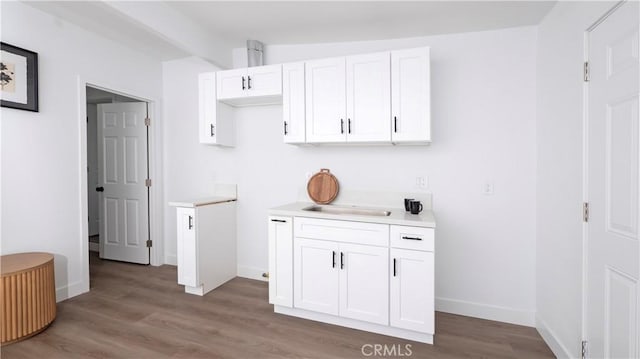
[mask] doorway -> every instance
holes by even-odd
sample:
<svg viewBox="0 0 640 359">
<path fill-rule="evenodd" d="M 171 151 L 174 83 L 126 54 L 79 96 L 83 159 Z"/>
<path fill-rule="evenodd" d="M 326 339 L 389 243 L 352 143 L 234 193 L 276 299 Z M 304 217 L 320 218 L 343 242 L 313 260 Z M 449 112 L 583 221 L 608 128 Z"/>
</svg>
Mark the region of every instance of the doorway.
<svg viewBox="0 0 640 359">
<path fill-rule="evenodd" d="M 87 140 L 87 187 L 88 213 L 88 247 L 90 251 L 98 252 L 100 258 L 142 264 L 149 264 L 150 260 L 149 171 L 149 162 L 148 103 L 137 99 L 91 86 L 86 86 Z"/>
</svg>

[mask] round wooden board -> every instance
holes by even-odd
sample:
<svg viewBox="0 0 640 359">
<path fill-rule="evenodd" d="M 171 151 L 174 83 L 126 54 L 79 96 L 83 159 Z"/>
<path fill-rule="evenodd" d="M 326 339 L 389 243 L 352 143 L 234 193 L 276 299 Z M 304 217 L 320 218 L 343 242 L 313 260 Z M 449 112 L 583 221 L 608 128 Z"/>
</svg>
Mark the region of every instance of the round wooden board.
<svg viewBox="0 0 640 359">
<path fill-rule="evenodd" d="M 330 204 L 336 197 L 339 190 L 339 185 L 335 176 L 331 174 L 329 169 L 321 169 L 319 172 L 312 176 L 308 181 L 307 190 L 309 196 L 315 203 L 322 204 Z"/>
</svg>

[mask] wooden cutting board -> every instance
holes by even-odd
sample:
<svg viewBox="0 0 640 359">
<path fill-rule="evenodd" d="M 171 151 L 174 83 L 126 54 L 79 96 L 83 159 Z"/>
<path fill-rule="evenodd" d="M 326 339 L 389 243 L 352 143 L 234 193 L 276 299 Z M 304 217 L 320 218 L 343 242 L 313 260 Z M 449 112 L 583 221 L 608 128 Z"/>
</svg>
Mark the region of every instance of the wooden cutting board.
<svg viewBox="0 0 640 359">
<path fill-rule="evenodd" d="M 308 195 L 315 203 L 322 204 L 330 204 L 336 197 L 339 190 L 339 185 L 335 176 L 331 174 L 329 169 L 322 169 L 310 178 L 308 182 L 307 189 Z"/>
</svg>

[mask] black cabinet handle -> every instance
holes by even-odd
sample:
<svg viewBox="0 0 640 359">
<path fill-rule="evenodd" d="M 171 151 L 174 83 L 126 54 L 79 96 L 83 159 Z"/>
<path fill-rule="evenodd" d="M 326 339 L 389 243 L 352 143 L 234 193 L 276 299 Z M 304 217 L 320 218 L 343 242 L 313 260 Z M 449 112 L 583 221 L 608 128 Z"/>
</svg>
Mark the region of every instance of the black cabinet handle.
<svg viewBox="0 0 640 359">
<path fill-rule="evenodd" d="M 336 252 L 334 251 L 332 251 L 332 268 L 335 268 L 336 264 Z"/>
<path fill-rule="evenodd" d="M 342 119 L 340 119 L 341 123 L 341 128 L 340 133 L 343 134 L 344 134 L 344 120 Z"/>
<path fill-rule="evenodd" d="M 284 135 L 287 135 L 288 134 L 287 127 L 287 123 L 285 120 L 284 125 Z"/>
<path fill-rule="evenodd" d="M 423 238 L 415 237 L 402 236 L 402 239 L 409 240 L 416 240 L 421 241 L 422 239 Z"/>
<path fill-rule="evenodd" d="M 344 269 L 344 254 L 342 251 L 340 254 L 340 268 L 343 269 Z"/>
<path fill-rule="evenodd" d="M 190 231 L 193 227 L 193 218 L 194 217 L 190 216 L 188 218 L 188 228 Z"/>
<path fill-rule="evenodd" d="M 246 89 L 245 84 L 245 78 L 246 77 L 242 76 L 242 90 L 245 90 Z"/>
<path fill-rule="evenodd" d="M 248 80 L 247 82 L 248 84 L 248 89 L 251 89 L 251 77 L 249 76 L 247 76 Z"/>
<path fill-rule="evenodd" d="M 98 192 L 104 192 L 104 187 L 100 186 L 101 187 L 97 187 L 95 190 Z"/>
<path fill-rule="evenodd" d="M 348 119 L 348 132 L 350 135 L 351 131 L 351 121 L 352 120 Z"/>
<path fill-rule="evenodd" d="M 393 276 L 396 277 L 397 275 L 397 271 L 396 266 L 397 262 L 395 257 L 393 260 Z"/>
<path fill-rule="evenodd" d="M 397 133 L 397 118 L 398 117 L 394 116 L 394 133 Z"/>
<path fill-rule="evenodd" d="M 213 137 L 215 136 L 214 129 L 215 127 L 212 123 L 210 126 L 210 136 Z"/>
<path fill-rule="evenodd" d="M 275 219 L 271 219 L 272 222 L 277 222 L 284 223 L 288 222 L 285 220 Z"/>
</svg>

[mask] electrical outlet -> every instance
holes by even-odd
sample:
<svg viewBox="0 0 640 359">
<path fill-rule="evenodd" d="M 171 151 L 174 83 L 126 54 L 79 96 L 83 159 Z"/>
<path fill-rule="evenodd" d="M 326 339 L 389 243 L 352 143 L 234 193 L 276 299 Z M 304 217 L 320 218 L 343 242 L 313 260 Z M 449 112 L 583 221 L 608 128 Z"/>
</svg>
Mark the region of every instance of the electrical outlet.
<svg viewBox="0 0 640 359">
<path fill-rule="evenodd" d="M 485 195 L 493 195 L 494 193 L 494 185 L 492 181 L 485 181 L 482 188 L 482 193 Z"/>
<path fill-rule="evenodd" d="M 427 177 L 425 176 L 417 176 L 415 180 L 415 187 L 418 188 L 423 188 L 421 189 L 427 188 L 428 182 Z"/>
</svg>

